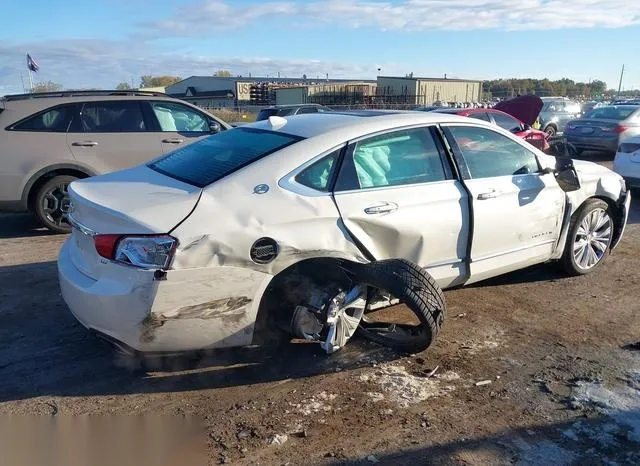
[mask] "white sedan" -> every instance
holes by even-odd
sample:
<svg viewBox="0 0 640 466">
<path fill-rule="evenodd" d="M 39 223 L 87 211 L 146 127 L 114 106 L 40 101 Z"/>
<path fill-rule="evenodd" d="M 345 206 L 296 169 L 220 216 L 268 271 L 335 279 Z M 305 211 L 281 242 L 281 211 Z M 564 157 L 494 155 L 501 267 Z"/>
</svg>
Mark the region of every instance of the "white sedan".
<svg viewBox="0 0 640 466">
<path fill-rule="evenodd" d="M 620 144 L 613 163 L 613 170 L 624 177 L 630 187 L 639 188 L 640 190 L 640 136 L 635 136 L 626 139 Z"/>
<path fill-rule="evenodd" d="M 545 261 L 560 261 L 570 274 L 585 274 L 597 268 L 621 240 L 631 199 L 621 176 L 594 163 L 547 156 L 505 130 L 481 121 L 442 113 L 369 111 L 277 117 L 219 133 L 136 168 L 73 182 L 70 186 L 72 235 L 60 251 L 58 266 L 62 295 L 78 321 L 123 348 L 138 352 L 169 352 L 261 344 L 295 338 L 317 341 L 328 354 L 340 348 L 357 332 L 377 342 L 407 351 L 421 351 L 430 345 L 443 323 L 445 304 L 441 288 L 464 285 Z"/>
</svg>

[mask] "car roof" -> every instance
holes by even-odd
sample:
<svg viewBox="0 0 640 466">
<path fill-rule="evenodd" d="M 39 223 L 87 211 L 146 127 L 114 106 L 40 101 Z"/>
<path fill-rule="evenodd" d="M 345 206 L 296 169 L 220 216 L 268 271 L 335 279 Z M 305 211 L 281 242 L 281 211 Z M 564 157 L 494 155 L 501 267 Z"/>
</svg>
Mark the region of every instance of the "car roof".
<svg viewBox="0 0 640 466">
<path fill-rule="evenodd" d="M 289 108 L 306 107 L 322 107 L 322 104 L 309 103 L 307 104 L 290 104 L 272 105 L 268 107 L 263 108 L 262 110 L 273 109 Z"/>
<path fill-rule="evenodd" d="M 451 122 L 470 123 L 468 118 L 452 114 L 431 112 L 405 111 L 386 111 L 374 110 L 372 111 L 337 112 L 316 113 L 282 117 L 286 122 L 281 126 L 272 126 L 269 119 L 248 124 L 241 127 L 280 132 L 300 137 L 307 138 L 333 133 L 340 139 L 346 140 L 353 139 L 376 132 L 405 126 L 434 124 Z M 473 120 L 474 124 L 479 124 L 494 127 L 488 123 L 478 120 Z"/>
</svg>

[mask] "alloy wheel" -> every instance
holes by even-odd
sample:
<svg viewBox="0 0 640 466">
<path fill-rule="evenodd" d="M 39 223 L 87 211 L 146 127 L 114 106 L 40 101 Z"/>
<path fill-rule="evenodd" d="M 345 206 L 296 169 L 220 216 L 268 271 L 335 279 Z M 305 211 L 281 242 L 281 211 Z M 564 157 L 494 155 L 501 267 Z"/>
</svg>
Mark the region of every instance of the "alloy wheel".
<svg viewBox="0 0 640 466">
<path fill-rule="evenodd" d="M 48 221 L 54 226 L 61 227 L 68 223 L 68 215 L 70 207 L 70 200 L 68 192 L 69 181 L 52 186 L 42 197 L 42 210 Z"/>
<path fill-rule="evenodd" d="M 593 210 L 585 216 L 577 229 L 573 244 L 573 256 L 576 264 L 583 270 L 589 270 L 598 264 L 605 255 L 610 245 L 612 238 L 612 220 L 608 213 L 602 208 L 598 208 Z"/>
</svg>

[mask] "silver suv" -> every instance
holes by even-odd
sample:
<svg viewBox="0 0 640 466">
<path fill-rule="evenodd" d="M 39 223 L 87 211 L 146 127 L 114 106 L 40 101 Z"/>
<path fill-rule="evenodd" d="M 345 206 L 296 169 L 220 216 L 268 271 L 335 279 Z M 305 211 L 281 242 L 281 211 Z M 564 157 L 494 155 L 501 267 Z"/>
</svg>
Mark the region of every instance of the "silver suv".
<svg viewBox="0 0 640 466">
<path fill-rule="evenodd" d="M 67 216 L 69 205 L 67 186 L 75 180 L 130 167 L 194 142 L 216 132 L 232 128 L 227 123 L 186 102 L 171 98 L 161 93 L 134 91 L 70 91 L 53 93 L 11 95 L 0 98 L 0 212 L 15 212 L 32 211 L 48 229 L 58 232 L 70 232 Z"/>
</svg>

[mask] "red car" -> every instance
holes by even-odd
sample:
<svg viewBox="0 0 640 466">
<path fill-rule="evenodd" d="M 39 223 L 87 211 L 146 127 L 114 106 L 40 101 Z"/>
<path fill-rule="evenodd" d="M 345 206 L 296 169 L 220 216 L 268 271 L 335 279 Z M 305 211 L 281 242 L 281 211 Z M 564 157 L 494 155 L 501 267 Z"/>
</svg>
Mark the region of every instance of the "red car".
<svg viewBox="0 0 640 466">
<path fill-rule="evenodd" d="M 440 108 L 431 111 L 442 113 L 451 113 L 472 118 L 483 120 L 497 125 L 524 139 L 535 147 L 545 152 L 550 148 L 548 141 L 548 135 L 543 131 L 537 130 L 532 127 L 542 107 L 542 101 L 535 96 L 525 96 L 501 102 L 494 108 Z"/>
</svg>

